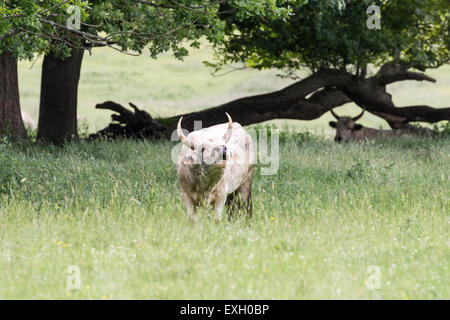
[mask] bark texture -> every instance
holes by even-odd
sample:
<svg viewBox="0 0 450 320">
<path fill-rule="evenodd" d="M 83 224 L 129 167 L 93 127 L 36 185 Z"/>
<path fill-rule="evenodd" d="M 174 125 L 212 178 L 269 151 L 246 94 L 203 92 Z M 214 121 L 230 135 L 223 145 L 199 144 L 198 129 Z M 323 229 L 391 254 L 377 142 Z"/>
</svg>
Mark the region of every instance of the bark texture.
<svg viewBox="0 0 450 320">
<path fill-rule="evenodd" d="M 4 54 L 0 54 L 0 133 L 9 133 L 23 138 L 26 137 L 26 132 L 21 114 L 20 105 L 17 66 L 17 61 L 13 55 L 7 52 L 2 53 Z"/>
<path fill-rule="evenodd" d="M 42 141 L 50 142 L 59 144 L 67 140 L 78 138 L 77 117 L 77 106 L 78 86 L 84 50 L 78 49 L 72 49 L 71 56 L 63 60 L 57 57 L 51 52 L 45 55 L 42 69 L 41 92 L 38 129 L 38 139 Z"/>
</svg>

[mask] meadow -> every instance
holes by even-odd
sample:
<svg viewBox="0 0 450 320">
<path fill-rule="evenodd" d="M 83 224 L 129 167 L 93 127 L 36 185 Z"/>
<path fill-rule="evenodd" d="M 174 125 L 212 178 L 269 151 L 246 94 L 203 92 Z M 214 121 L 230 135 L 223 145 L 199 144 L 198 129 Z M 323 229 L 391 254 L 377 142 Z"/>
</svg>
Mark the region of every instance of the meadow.
<svg viewBox="0 0 450 320">
<path fill-rule="evenodd" d="M 254 216 L 250 222 L 243 217 L 218 223 L 204 214 L 196 225 L 191 224 L 185 215 L 170 154 L 173 144 L 169 142 L 158 143 L 123 141 L 70 144 L 63 147 L 29 146 L 17 149 L 6 143 L 1 144 L 0 169 L 0 298 L 115 299 L 121 298 L 144 299 L 313 299 L 446 299 L 450 298 L 449 268 L 450 139 L 435 141 L 424 139 L 385 141 L 364 145 L 338 144 L 318 138 L 301 136 L 283 142 L 280 152 L 280 167 L 277 175 L 265 176 L 257 169 L 253 190 Z M 72 290 L 66 284 L 71 278 L 67 268 L 75 265 L 80 270 L 81 288 Z M 379 268 L 379 290 L 367 285 L 372 273 L 370 265 Z"/>
<path fill-rule="evenodd" d="M 174 165 L 169 158 L 175 142 L 128 141 L 124 140 L 70 143 L 60 147 L 26 143 L 16 146 L 4 137 L 0 143 L 0 299 L 381 299 L 449 299 L 450 227 L 450 138 L 407 138 L 364 144 L 335 144 L 330 137 L 332 133 L 326 123 L 332 118 L 327 114 L 320 119 L 308 122 L 279 120 L 271 123 L 284 129 L 280 149 L 280 165 L 277 175 L 261 175 L 261 164 L 256 171 L 253 187 L 254 216 L 250 221 L 242 217 L 217 223 L 205 213 L 195 225 L 187 219 L 181 200 Z M 287 85 L 291 80 L 276 78 L 277 71 L 252 71 L 236 72 L 220 77 L 212 77 L 201 61 L 211 56 L 206 49 L 195 52 L 181 64 L 166 55 L 154 62 L 147 57 L 132 58 L 101 50 L 86 58 L 80 86 L 79 113 L 86 116 L 91 132 L 107 124 L 109 113 L 92 109 L 96 103 L 109 100 L 125 103 L 131 101 L 155 115 L 168 115 L 218 104 L 240 96 L 270 91 Z M 438 84 L 408 83 L 390 87 L 399 105 L 423 103 L 444 106 L 450 95 L 450 68 L 446 67 L 429 73 L 438 78 Z M 26 61 L 19 66 L 22 106 L 36 117 L 39 98 L 39 79 L 40 59 L 32 67 Z M 380 127 L 385 124 L 374 117 L 364 116 L 362 123 Z M 360 111 L 352 105 L 345 105 L 336 112 L 355 114 Z M 73 267 L 80 271 L 80 287 L 73 288 Z"/>
</svg>

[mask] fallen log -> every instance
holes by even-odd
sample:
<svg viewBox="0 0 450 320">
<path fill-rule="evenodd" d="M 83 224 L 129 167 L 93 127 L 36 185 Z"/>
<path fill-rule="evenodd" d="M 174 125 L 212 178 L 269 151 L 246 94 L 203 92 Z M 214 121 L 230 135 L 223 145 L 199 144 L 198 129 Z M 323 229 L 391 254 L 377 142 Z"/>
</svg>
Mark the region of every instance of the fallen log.
<svg viewBox="0 0 450 320">
<path fill-rule="evenodd" d="M 165 137 L 170 138 L 170 133 L 175 129 L 178 119 L 183 115 L 183 127 L 191 132 L 194 128 L 194 121 L 202 121 L 202 128 L 225 122 L 225 111 L 236 121 L 245 126 L 275 119 L 286 119 L 309 120 L 317 119 L 327 112 L 349 102 L 353 102 L 362 108 L 386 120 L 392 129 L 409 129 L 415 132 L 432 134 L 431 130 L 418 128 L 409 124 L 411 122 L 420 122 L 433 123 L 445 120 L 450 120 L 450 108 L 436 108 L 421 105 L 415 106 L 398 107 L 394 105 L 391 95 L 386 91 L 386 85 L 399 81 L 409 80 L 435 82 L 436 80 L 422 73 L 409 71 L 410 66 L 406 66 L 392 62 L 384 65 L 376 74 L 369 78 L 359 75 L 354 75 L 344 70 L 322 69 L 301 80 L 294 83 L 283 89 L 273 92 L 241 98 L 218 106 L 199 111 L 174 116 L 163 119 L 164 126 L 159 122 L 155 121 L 147 112 L 140 110 L 132 104 L 133 112 L 116 103 L 109 101 L 95 107 L 99 109 L 108 109 L 120 113 L 111 117 L 118 123 L 114 123 L 92 136 L 103 135 L 160 138 Z"/>
<path fill-rule="evenodd" d="M 113 122 L 103 129 L 89 136 L 89 139 L 104 138 L 115 138 L 124 137 L 128 138 L 153 139 L 170 138 L 170 132 L 169 128 L 154 120 L 148 112 L 141 110 L 133 103 L 129 103 L 134 110 L 134 112 L 131 111 L 119 104 L 111 101 L 108 101 L 95 106 L 96 109 L 106 109 L 118 113 L 110 115 Z"/>
</svg>

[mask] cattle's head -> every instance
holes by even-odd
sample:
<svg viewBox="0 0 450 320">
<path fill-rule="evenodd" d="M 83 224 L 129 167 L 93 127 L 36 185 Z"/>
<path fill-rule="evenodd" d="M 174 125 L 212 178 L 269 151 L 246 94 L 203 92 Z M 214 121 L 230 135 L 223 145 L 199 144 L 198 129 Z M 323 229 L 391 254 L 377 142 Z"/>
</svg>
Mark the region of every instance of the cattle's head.
<svg viewBox="0 0 450 320">
<path fill-rule="evenodd" d="M 329 123 L 330 126 L 336 129 L 336 133 L 335 140 L 336 142 L 347 141 L 351 141 L 355 131 L 362 130 L 363 126 L 355 122 L 360 119 L 363 115 L 365 110 L 363 110 L 361 114 L 355 117 L 339 116 L 332 110 L 330 110 L 333 116 L 336 118 L 337 122 L 331 120 Z"/>
<path fill-rule="evenodd" d="M 185 156 L 184 163 L 201 164 L 204 169 L 208 169 L 212 166 L 217 167 L 224 167 L 229 153 L 226 145 L 231 137 L 232 133 L 233 125 L 232 119 L 227 112 L 228 122 L 228 128 L 225 134 L 220 137 L 209 137 L 204 141 L 189 140 L 184 134 L 181 128 L 182 116 L 179 121 L 177 128 L 177 132 L 180 139 L 185 146 L 193 151 L 188 153 Z"/>
</svg>

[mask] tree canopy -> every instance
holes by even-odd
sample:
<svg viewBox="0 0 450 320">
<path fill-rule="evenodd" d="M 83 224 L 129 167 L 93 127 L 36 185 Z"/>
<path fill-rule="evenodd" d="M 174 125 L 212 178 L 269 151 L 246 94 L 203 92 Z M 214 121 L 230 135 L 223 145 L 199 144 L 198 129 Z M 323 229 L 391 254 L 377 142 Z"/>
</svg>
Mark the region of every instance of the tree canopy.
<svg viewBox="0 0 450 320">
<path fill-rule="evenodd" d="M 410 80 L 436 82 L 433 78 L 412 69 L 423 71 L 448 63 L 450 58 L 450 2 L 446 0 L 395 0 L 370 1 L 366 0 L 294 0 L 278 4 L 290 10 L 288 19 L 281 18 L 268 20 L 256 15 L 248 17 L 240 16 L 237 9 L 229 2 L 222 2 L 219 15 L 225 23 L 225 36 L 214 43 L 216 60 L 206 63 L 217 71 L 225 66 L 242 63 L 244 68 L 253 68 L 257 69 L 276 68 L 284 70 L 291 78 L 301 78 L 295 73 L 300 69 L 310 69 L 310 75 L 279 91 L 243 98 L 212 108 L 184 115 L 184 125 L 189 129 L 193 129 L 193 121 L 201 119 L 206 126 L 216 124 L 224 112 L 228 112 L 236 120 L 245 125 L 281 118 L 309 120 L 316 119 L 336 107 L 352 102 L 387 121 L 392 128 L 411 128 L 410 121 L 436 122 L 450 119 L 450 108 L 442 106 L 435 108 L 424 105 L 396 107 L 387 89 L 387 85 L 400 81 Z M 375 17 L 371 9 L 375 3 L 379 9 L 381 28 L 369 28 L 367 23 Z M 177 117 L 171 117 L 170 121 L 174 123 Z"/>
<path fill-rule="evenodd" d="M 228 3 L 222 4 L 222 9 L 228 12 L 221 15 L 226 24 L 224 41 L 216 43 L 217 60 L 214 65 L 217 69 L 229 63 L 244 62 L 246 67 L 261 69 L 268 68 L 280 68 L 292 72 L 304 66 L 316 71 L 321 68 L 350 69 L 361 69 L 370 64 L 379 66 L 396 58 L 421 69 L 438 67 L 450 60 L 450 2 L 446 0 L 418 0 L 374 1 L 380 7 L 381 29 L 371 29 L 367 28 L 367 21 L 370 16 L 366 11 L 374 2 L 370 0 L 297 0 L 285 5 L 294 8 L 289 19 L 277 19 L 268 21 L 257 16 L 244 19 L 239 18 L 232 5 Z"/>
<path fill-rule="evenodd" d="M 79 8 L 82 15 L 87 8 L 87 1 L 79 0 L 68 1 L 54 0 L 37 1 L 29 0 L 9 0 L 0 2 L 0 52 L 8 52 L 21 59 L 29 59 L 33 57 L 35 53 L 41 53 L 48 49 L 49 41 L 56 36 L 53 34 L 56 28 L 52 25 L 58 21 L 65 24 L 62 20 L 64 15 L 66 21 L 68 16 L 66 12 L 69 5 L 75 5 Z"/>
<path fill-rule="evenodd" d="M 180 59 L 188 54 L 188 47 L 200 47 L 199 38 L 204 37 L 210 41 L 219 42 L 224 36 L 225 23 L 219 18 L 218 10 L 225 0 L 93 0 L 44 0 L 40 1 L 24 0 L 0 1 L 0 58 L 4 57 L 5 64 L 15 64 L 17 59 L 29 59 L 38 54 L 45 54 L 42 72 L 38 135 L 38 139 L 58 142 L 77 137 L 76 113 L 79 75 L 84 51 L 97 47 L 109 47 L 127 54 L 141 54 L 145 48 L 149 48 L 150 56 L 155 58 L 162 52 L 171 51 L 174 56 Z M 285 18 L 290 10 L 283 5 L 286 1 L 266 0 L 253 1 L 241 0 L 228 1 L 236 10 L 236 14 L 243 19 L 254 16 L 259 16 L 267 20 Z M 1 80 L 6 86 L 14 87 L 17 94 L 4 97 L 9 111 L 4 110 L 0 119 L 0 123 L 12 122 L 16 132 L 24 133 L 20 117 L 20 107 L 18 94 L 17 75 Z M 10 65 L 9 70 L 16 70 Z"/>
<path fill-rule="evenodd" d="M 204 36 L 211 41 L 218 42 L 223 40 L 225 24 L 218 16 L 219 7 L 225 0 L 212 1 L 200 0 L 158 0 L 152 1 L 138 0 L 45 0 L 37 2 L 32 0 L 11 0 L 0 4 L 0 50 L 12 52 L 20 58 L 30 58 L 36 53 L 46 52 L 51 48 L 62 56 L 67 55 L 71 47 L 88 49 L 108 46 L 126 53 L 130 51 L 141 54 L 144 48 L 148 47 L 152 57 L 156 57 L 159 53 L 170 50 L 179 58 L 187 55 L 186 42 L 193 47 L 199 47 L 199 38 Z M 284 19 L 291 10 L 282 4 L 289 2 L 272 0 L 254 1 L 233 0 L 226 2 L 233 6 L 238 20 L 256 16 L 265 19 Z M 68 27 L 67 22 L 72 13 L 68 10 L 71 5 L 79 8 L 81 23 L 80 30 Z"/>
</svg>

